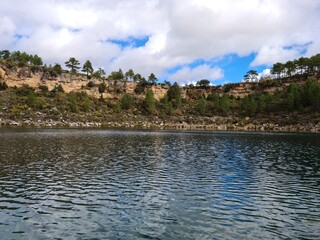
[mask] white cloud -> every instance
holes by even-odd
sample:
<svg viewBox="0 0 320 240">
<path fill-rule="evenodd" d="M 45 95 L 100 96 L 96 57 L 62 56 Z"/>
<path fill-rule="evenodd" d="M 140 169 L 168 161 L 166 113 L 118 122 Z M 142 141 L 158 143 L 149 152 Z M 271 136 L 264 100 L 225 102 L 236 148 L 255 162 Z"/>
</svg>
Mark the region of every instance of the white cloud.
<svg viewBox="0 0 320 240">
<path fill-rule="evenodd" d="M 266 68 L 264 69 L 259 73 L 258 74 L 258 78 L 259 80 L 264 79 L 272 79 L 273 77 L 272 73 L 271 75 L 271 70 L 270 68 Z"/>
<path fill-rule="evenodd" d="M 316 39 L 318 40 L 313 41 L 306 54 L 307 57 L 310 57 L 319 53 L 320 53 L 320 39 Z"/>
<path fill-rule="evenodd" d="M 15 25 L 11 19 L 5 16 L 3 17 L 0 16 L 0 34 L 1 44 L 3 47 L 3 49 L 5 49 L 9 48 L 12 43 L 12 40 L 15 34 Z"/>
<path fill-rule="evenodd" d="M 221 79 L 223 76 L 223 71 L 221 68 L 217 67 L 213 67 L 213 68 L 206 64 L 205 64 L 192 68 L 188 67 L 184 67 L 180 69 L 176 72 L 170 76 L 168 80 L 172 82 L 176 82 L 182 85 L 193 83 L 194 83 L 202 79 L 207 79 L 211 81 L 212 83 L 214 80 Z"/>
<path fill-rule="evenodd" d="M 259 75 L 262 76 L 260 77 L 269 76 L 271 73 L 271 69 L 269 68 L 264 69 Z"/>
<path fill-rule="evenodd" d="M 254 67 L 254 66 L 265 65 L 271 65 L 277 62 L 284 62 L 297 58 L 300 54 L 301 56 L 301 48 L 299 47 L 287 48 L 279 47 L 275 47 L 263 46 L 259 51 L 256 57 L 252 63 L 250 65 Z"/>
<path fill-rule="evenodd" d="M 320 40 L 320 1 L 316 0 L 301 1 L 297 0 L 244 0 L 240 1 L 228 0 L 186 0 L 182 2 L 178 0 L 123 0 L 113 1 L 91 0 L 49 0 L 45 1 L 35 0 L 1 0 L 0 5 L 0 49 L 19 50 L 40 54 L 46 63 L 65 62 L 69 56 L 74 56 L 81 60 L 91 59 L 95 65 L 102 66 L 109 72 L 118 68 L 127 69 L 132 68 L 146 76 L 151 72 L 163 77 L 169 68 L 191 64 L 196 59 L 210 60 L 231 53 L 243 56 L 253 52 L 259 53 L 251 66 L 271 64 L 277 61 L 283 61 L 300 56 L 301 52 L 297 48 L 287 49 L 286 46 L 297 46 L 311 43 L 307 52 L 307 56 L 319 52 Z M 145 46 L 138 48 L 124 48 L 107 42 L 108 39 L 127 39 L 131 37 L 137 38 L 143 36 L 149 36 L 149 41 Z M 28 36 L 20 39 L 15 38 L 16 34 Z"/>
</svg>

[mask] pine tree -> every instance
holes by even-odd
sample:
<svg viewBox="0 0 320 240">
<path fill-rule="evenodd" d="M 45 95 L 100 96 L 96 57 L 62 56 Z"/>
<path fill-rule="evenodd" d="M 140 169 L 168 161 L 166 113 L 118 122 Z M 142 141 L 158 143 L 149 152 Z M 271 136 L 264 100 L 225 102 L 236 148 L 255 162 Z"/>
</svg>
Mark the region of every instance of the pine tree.
<svg viewBox="0 0 320 240">
<path fill-rule="evenodd" d="M 85 72 L 87 77 L 88 80 L 89 78 L 89 74 L 91 75 L 93 72 L 93 68 L 91 63 L 90 60 L 87 60 L 83 66 L 82 68 L 82 72 Z"/>
<path fill-rule="evenodd" d="M 80 62 L 76 59 L 74 57 L 70 57 L 68 61 L 65 62 L 66 67 L 68 67 L 71 71 L 71 73 L 76 73 L 79 68 L 80 70 L 79 64 L 80 66 Z"/>
<path fill-rule="evenodd" d="M 155 106 L 156 100 L 155 102 L 154 94 L 152 90 L 148 90 L 145 96 L 145 98 L 143 104 L 143 105 L 145 109 L 149 114 L 153 114 L 155 111 L 156 110 Z"/>
</svg>

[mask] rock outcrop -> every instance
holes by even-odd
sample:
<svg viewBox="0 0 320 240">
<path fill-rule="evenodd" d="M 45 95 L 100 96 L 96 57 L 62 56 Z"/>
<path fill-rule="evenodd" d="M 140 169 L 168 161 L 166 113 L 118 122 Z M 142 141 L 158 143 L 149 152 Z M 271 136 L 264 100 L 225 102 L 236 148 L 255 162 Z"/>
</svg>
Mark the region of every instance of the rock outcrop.
<svg viewBox="0 0 320 240">
<path fill-rule="evenodd" d="M 0 67 L 0 80 L 4 80 L 5 79 L 5 75 L 6 73 L 4 69 Z"/>
<path fill-rule="evenodd" d="M 67 72 L 63 72 L 60 76 L 47 71 L 35 70 L 30 67 L 19 68 L 15 66 L 8 67 L 0 62 L 0 81 L 3 82 L 4 80 L 9 87 L 20 87 L 24 85 L 27 85 L 36 89 L 43 85 L 47 86 L 49 91 L 50 91 L 60 84 L 66 93 L 86 91 L 88 95 L 98 98 L 102 95 L 99 93 L 98 86 L 103 82 L 99 79 L 95 78 L 90 79 L 93 83 L 93 87 L 87 87 L 89 81 L 85 75 L 81 74 L 71 74 Z M 269 80 L 264 82 L 254 83 L 243 82 L 234 84 L 229 84 L 222 86 L 213 86 L 205 88 L 195 87 L 185 87 L 181 88 L 181 97 L 184 99 L 193 99 L 195 100 L 202 96 L 207 96 L 211 93 L 214 92 L 220 95 L 227 94 L 236 97 L 242 98 L 250 94 L 261 93 L 263 92 L 272 94 L 278 91 L 282 91 L 293 82 L 293 80 L 288 78 L 289 79 L 273 80 Z M 115 81 L 105 80 L 107 90 L 102 96 L 107 99 L 119 99 L 125 94 L 134 94 L 136 98 L 144 98 L 146 92 L 149 88 L 154 92 L 154 96 L 158 100 L 164 96 L 170 87 L 165 84 L 147 85 L 141 93 L 137 94 L 135 90 L 138 84 L 137 82 Z M 300 84 L 306 81 L 306 78 L 294 79 L 295 83 Z M 313 79 L 319 82 L 319 78 Z"/>
</svg>

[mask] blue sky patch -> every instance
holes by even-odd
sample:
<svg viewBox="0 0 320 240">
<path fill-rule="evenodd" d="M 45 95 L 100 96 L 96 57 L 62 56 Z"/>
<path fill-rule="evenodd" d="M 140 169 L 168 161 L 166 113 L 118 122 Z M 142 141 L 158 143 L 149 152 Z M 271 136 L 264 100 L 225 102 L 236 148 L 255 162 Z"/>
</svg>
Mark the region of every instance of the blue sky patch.
<svg viewBox="0 0 320 240">
<path fill-rule="evenodd" d="M 175 73 L 183 67 L 181 65 L 177 65 L 179 66 L 176 66 L 167 70 L 167 74 L 170 75 L 174 74 Z"/>
<path fill-rule="evenodd" d="M 306 53 L 307 51 L 309 46 L 314 42 L 307 42 L 307 43 L 299 45 L 298 44 L 294 45 L 293 45 L 282 47 L 286 50 L 288 50 L 297 49 L 301 55 L 307 54 Z"/>
<path fill-rule="evenodd" d="M 206 64 L 212 67 L 216 66 L 210 61 L 206 61 L 203 59 L 198 59 L 189 64 L 183 65 L 179 65 L 174 67 L 167 70 L 167 74 L 169 74 L 170 75 L 175 73 L 181 69 L 185 67 L 189 67 L 191 69 L 198 67 L 198 66 Z"/>
<path fill-rule="evenodd" d="M 132 47 L 133 48 L 137 48 L 145 46 L 149 40 L 149 36 L 146 36 L 142 37 L 131 37 L 124 39 L 111 39 L 107 41 L 109 42 L 118 45 L 122 48 Z"/>
<path fill-rule="evenodd" d="M 236 54 L 229 54 L 220 59 L 209 62 L 203 62 L 208 64 L 212 67 L 216 66 L 222 69 L 224 73 L 224 77 L 220 79 L 214 81 L 215 86 L 216 85 L 222 85 L 226 83 L 235 83 L 239 82 L 243 80 L 243 76 L 250 70 L 255 70 L 259 73 L 263 71 L 265 69 L 269 67 L 266 65 L 255 66 L 255 67 L 250 66 L 251 62 L 253 62 L 257 54 L 255 53 L 251 53 L 251 54 L 244 56 L 240 56 Z M 202 61 L 197 61 L 200 62 Z"/>
<path fill-rule="evenodd" d="M 198 59 L 192 62 L 193 63 L 188 64 L 188 68 L 189 67 L 192 69 L 198 66 L 202 65 L 207 64 L 211 66 L 211 62 L 206 61 L 202 59 Z"/>
<path fill-rule="evenodd" d="M 19 40 L 23 38 L 29 38 L 29 36 L 24 34 L 15 34 L 14 36 L 16 40 Z"/>
<path fill-rule="evenodd" d="M 243 76 L 250 70 L 255 70 L 259 72 L 263 71 L 268 66 L 263 66 L 251 67 L 250 64 L 255 58 L 256 54 L 252 53 L 252 54 L 245 56 L 241 57 L 236 54 L 231 54 L 226 56 L 217 63 L 218 66 L 224 70 L 224 76 L 221 80 L 214 82 L 218 84 L 223 84 L 227 82 L 232 82 L 230 83 L 239 82 L 243 79 Z"/>
<path fill-rule="evenodd" d="M 245 56 L 240 56 L 236 54 L 229 54 L 222 57 L 211 60 L 199 59 L 196 60 L 191 63 L 184 65 L 179 65 L 174 67 L 167 70 L 165 77 L 167 77 L 175 73 L 181 69 L 185 67 L 189 67 L 191 69 L 195 68 L 198 66 L 206 64 L 213 68 L 218 67 L 222 69 L 224 73 L 223 78 L 213 81 L 214 85 L 222 85 L 228 83 L 236 83 L 242 81 L 245 74 L 250 70 L 255 70 L 259 73 L 268 68 L 273 67 L 269 65 L 249 66 L 253 62 L 257 55 L 257 53 L 252 53 Z M 293 49 L 298 50 L 301 55 L 305 54 L 308 48 L 312 42 L 301 45 L 292 45 L 284 47 L 284 49 L 291 50 Z"/>
<path fill-rule="evenodd" d="M 231 54 L 227 55 L 222 58 L 209 61 L 202 59 L 198 59 L 189 64 L 176 66 L 168 70 L 166 77 L 175 73 L 184 67 L 188 67 L 191 69 L 195 68 L 198 66 L 206 64 L 213 68 L 218 67 L 222 69 L 224 73 L 224 77 L 220 79 L 212 81 L 216 85 L 222 85 L 226 83 L 233 83 L 240 82 L 245 74 L 250 70 L 255 70 L 260 73 L 269 66 L 264 65 L 253 67 L 250 66 L 250 63 L 256 58 L 256 53 L 253 53 L 246 56 L 241 57 L 236 54 Z"/>
</svg>

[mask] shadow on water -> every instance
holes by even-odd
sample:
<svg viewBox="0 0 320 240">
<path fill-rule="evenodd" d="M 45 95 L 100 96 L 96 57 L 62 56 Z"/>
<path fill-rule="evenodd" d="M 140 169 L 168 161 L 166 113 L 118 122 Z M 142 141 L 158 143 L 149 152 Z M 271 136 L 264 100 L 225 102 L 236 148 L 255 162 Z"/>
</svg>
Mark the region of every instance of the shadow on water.
<svg viewBox="0 0 320 240">
<path fill-rule="evenodd" d="M 320 135 L 301 134 L 242 133 L 212 132 L 119 131 L 101 130 L 30 129 L 1 129 L 0 137 L 0 239 L 33 239 L 42 238 L 81 239 L 93 238 L 100 239 L 218 239 L 224 238 L 253 239 L 259 238 L 270 239 L 317 239 L 320 235 Z"/>
</svg>

